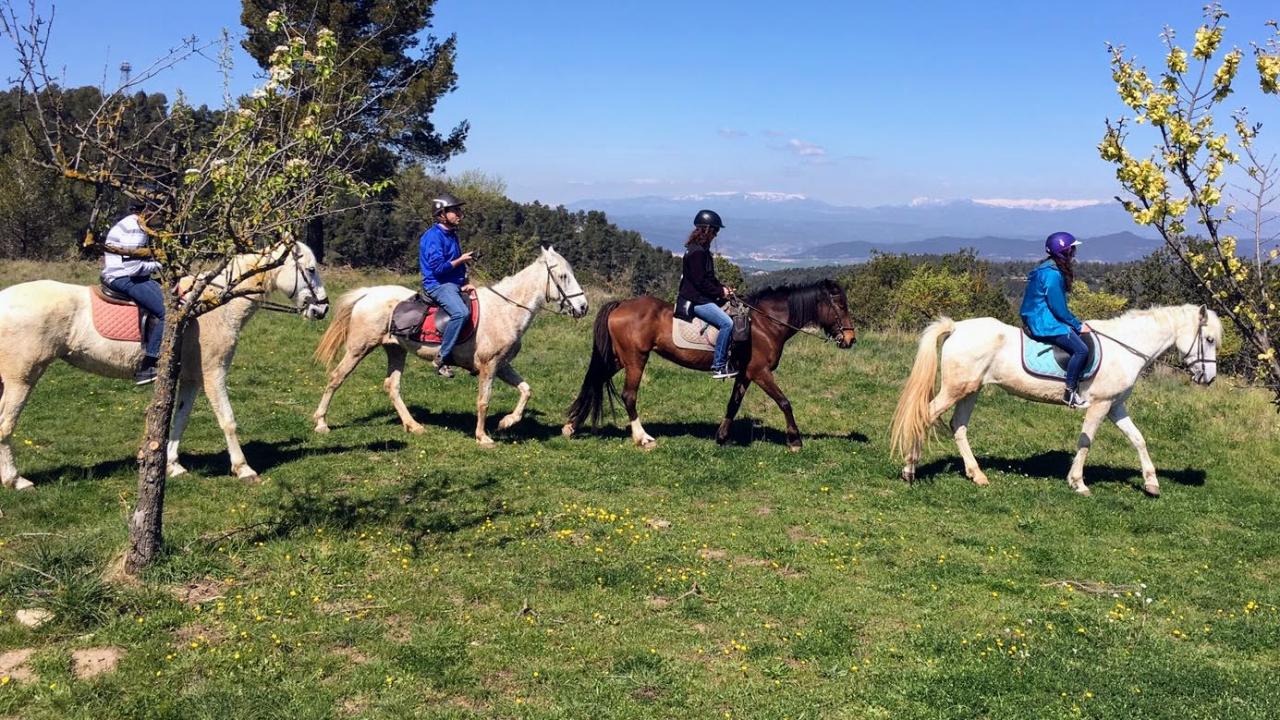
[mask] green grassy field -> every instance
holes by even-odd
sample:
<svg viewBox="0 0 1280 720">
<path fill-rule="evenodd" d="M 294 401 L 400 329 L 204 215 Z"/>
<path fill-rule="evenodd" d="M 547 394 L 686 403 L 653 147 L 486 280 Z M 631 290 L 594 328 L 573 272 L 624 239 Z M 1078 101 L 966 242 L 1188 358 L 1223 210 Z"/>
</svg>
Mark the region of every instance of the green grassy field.
<svg viewBox="0 0 1280 720">
<path fill-rule="evenodd" d="M 1264 395 L 1223 380 L 1206 389 L 1170 373 L 1142 379 L 1129 406 L 1161 474 L 1163 498 L 1144 497 L 1135 453 L 1115 427 L 1101 428 L 1085 473 L 1095 497 L 1080 498 L 1064 483 L 1081 417 L 1063 408 L 1029 404 L 992 389 L 983 392 L 969 436 L 993 484 L 982 490 L 968 483 L 949 437 L 931 445 L 915 487 L 904 486 L 887 454 L 887 424 L 914 351 L 914 339 L 865 333 L 850 352 L 802 336 L 790 342 L 778 373 L 806 440 L 802 453 L 786 452 L 780 412 L 757 388 L 749 393 L 728 448 L 712 439 L 731 386 L 654 359 L 641 390 L 641 415 L 660 445 L 648 454 L 633 448 L 622 421 L 568 442 L 558 432 L 589 355 L 591 322 L 545 314 L 535 321 L 516 364 L 535 389 L 529 415 L 487 452 L 472 439 L 475 380 L 437 378 L 415 360 L 406 373 L 403 394 L 427 433 L 404 434 L 381 387 L 383 360 L 373 355 L 335 397 L 328 436 L 309 430 L 325 374 L 309 359 L 325 324 L 262 313 L 246 328 L 229 385 L 247 455 L 264 480 L 251 486 L 230 478 L 222 437 L 202 397 L 182 448 L 189 474 L 168 484 L 165 556 L 136 587 L 106 584 L 102 574 L 124 543 L 146 392 L 58 365 L 41 382 L 14 435 L 17 460 L 34 493 L 0 492 L 0 652 L 34 648 L 26 680 L 0 676 L 0 716 L 31 718 L 1074 718 L 1269 718 L 1280 712 L 1279 420 Z M 116 671 L 83 680 L 72 674 L 71 654 L 89 646 L 123 650 Z M 37 273 L 92 277 L 91 267 L 22 267 L 0 272 L 0 286 Z M 56 620 L 35 631 L 12 622 L 16 609 L 52 609 Z M 514 403 L 515 391 L 496 385 L 491 424 Z M 332 296 L 359 277 L 329 273 Z"/>
</svg>

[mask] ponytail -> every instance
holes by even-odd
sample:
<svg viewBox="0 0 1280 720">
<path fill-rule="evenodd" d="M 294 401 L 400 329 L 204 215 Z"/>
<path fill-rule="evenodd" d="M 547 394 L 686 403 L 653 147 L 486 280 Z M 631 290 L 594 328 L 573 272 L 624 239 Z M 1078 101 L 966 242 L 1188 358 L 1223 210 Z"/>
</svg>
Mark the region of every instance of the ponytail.
<svg viewBox="0 0 1280 720">
<path fill-rule="evenodd" d="M 1064 278 L 1064 287 L 1067 292 L 1071 292 L 1074 282 L 1074 272 L 1072 259 L 1065 257 L 1054 255 L 1050 255 L 1050 259 L 1052 259 Z"/>
</svg>

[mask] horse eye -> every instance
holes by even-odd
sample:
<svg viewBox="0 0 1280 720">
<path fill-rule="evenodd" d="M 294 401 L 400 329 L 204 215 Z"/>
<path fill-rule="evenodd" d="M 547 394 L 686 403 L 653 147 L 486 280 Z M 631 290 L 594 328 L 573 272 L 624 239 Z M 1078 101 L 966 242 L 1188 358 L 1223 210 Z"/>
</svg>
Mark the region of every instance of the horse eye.
<svg viewBox="0 0 1280 720">
<path fill-rule="evenodd" d="M 1212 345 L 1213 344 L 1215 343 L 1215 339 L 1213 338 L 1207 338 L 1207 342 Z"/>
</svg>

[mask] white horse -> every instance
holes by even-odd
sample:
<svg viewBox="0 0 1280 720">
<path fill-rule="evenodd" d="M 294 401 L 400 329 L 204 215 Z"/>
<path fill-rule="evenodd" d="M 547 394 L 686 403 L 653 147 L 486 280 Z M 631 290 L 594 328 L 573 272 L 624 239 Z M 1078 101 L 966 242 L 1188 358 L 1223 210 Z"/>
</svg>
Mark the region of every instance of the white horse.
<svg viewBox="0 0 1280 720">
<path fill-rule="evenodd" d="M 78 368 L 106 377 L 129 378 L 140 361 L 144 350 L 138 342 L 105 339 L 94 328 L 91 312 L 90 288 L 46 279 L 15 285 L 0 291 L 0 479 L 7 488 L 30 489 L 33 483 L 18 475 L 9 441 L 28 396 L 46 368 L 58 358 Z M 170 477 L 187 472 L 178 462 L 178 446 L 189 419 L 195 395 L 202 385 L 225 437 L 234 475 L 247 480 L 257 476 L 243 456 L 225 382 L 239 333 L 266 295 L 276 289 L 291 298 L 298 312 L 309 319 L 321 319 L 328 311 L 327 297 L 311 250 L 299 242 L 281 250 L 288 255 L 278 267 L 253 276 L 237 288 L 237 292 L 251 292 L 199 317 L 188 328 L 183 338 L 177 405 L 167 451 L 167 471 Z M 236 255 L 228 269 L 233 278 L 271 259 L 262 253 Z"/>
<path fill-rule="evenodd" d="M 944 317 L 929 325 L 921 335 L 914 365 L 901 395 L 891 424 L 891 452 L 900 455 L 906 463 L 900 476 L 912 483 L 927 432 L 951 405 L 955 406 L 950 426 L 964 462 L 966 475 L 978 486 L 988 485 L 987 477 L 979 467 L 968 442 L 967 425 L 982 385 L 995 384 L 1016 395 L 1040 402 L 1061 403 L 1064 382 L 1030 376 L 1021 366 L 1021 330 L 989 317 L 956 322 Z M 1094 435 L 1104 416 L 1112 420 L 1138 450 L 1146 493 L 1155 496 L 1161 491 L 1143 436 L 1126 411 L 1125 403 L 1142 370 L 1172 346 L 1177 349 L 1194 382 L 1208 386 L 1216 377 L 1216 356 L 1223 329 L 1216 314 L 1202 306 L 1186 305 L 1130 311 L 1112 320 L 1089 321 L 1104 352 L 1096 376 L 1080 384 L 1081 393 L 1089 402 L 1078 443 L 1078 449 L 1067 477 L 1070 488 L 1083 495 L 1091 494 L 1083 479 L 1083 467 Z M 934 382 L 941 352 L 941 384 L 935 397 Z"/>
<path fill-rule="evenodd" d="M 476 438 L 481 447 L 494 447 L 494 442 L 484 428 L 494 375 L 519 390 L 520 397 L 515 408 L 498 423 L 501 431 L 519 422 L 531 394 L 530 386 L 510 365 L 520 348 L 522 336 L 544 302 L 558 303 L 558 310 L 579 318 L 588 314 L 588 302 L 568 262 L 548 246 L 529 266 L 489 287 L 478 288 L 479 322 L 473 337 L 456 345 L 451 355 L 455 364 L 478 375 Z M 334 318 L 314 354 L 319 361 L 331 367 L 339 349 L 345 346 L 345 357 L 329 372 L 327 385 L 314 415 L 316 432 L 329 432 L 326 415 L 334 393 L 363 359 L 380 345 L 387 354 L 387 370 L 384 386 L 406 431 L 422 433 L 425 428 L 415 421 L 401 398 L 399 388 L 407 351 L 427 360 L 436 356 L 440 345 L 420 343 L 388 333 L 393 307 L 416 294 L 414 289 L 392 285 L 353 289 L 339 298 Z"/>
</svg>

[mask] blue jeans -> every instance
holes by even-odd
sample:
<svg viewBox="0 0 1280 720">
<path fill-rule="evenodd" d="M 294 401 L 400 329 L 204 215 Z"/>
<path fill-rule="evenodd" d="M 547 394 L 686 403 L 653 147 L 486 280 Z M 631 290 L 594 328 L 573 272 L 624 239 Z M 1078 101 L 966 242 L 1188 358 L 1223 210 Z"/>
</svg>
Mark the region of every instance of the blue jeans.
<svg viewBox="0 0 1280 720">
<path fill-rule="evenodd" d="M 1032 336 L 1037 340 L 1048 343 L 1062 349 L 1070 354 L 1066 372 L 1066 388 L 1073 391 L 1077 389 L 1080 376 L 1084 369 L 1089 357 L 1089 349 L 1078 333 L 1070 330 L 1067 334 L 1041 337 Z"/>
<path fill-rule="evenodd" d="M 450 355 L 470 316 L 470 304 L 463 296 L 460 287 L 453 283 L 444 283 L 425 291 L 441 308 L 448 317 L 448 321 L 443 329 L 439 357 L 442 363 L 452 363 Z M 441 327 L 441 318 L 437 314 L 437 328 Z"/>
<path fill-rule="evenodd" d="M 699 305 L 693 305 L 692 310 L 694 316 L 707 322 L 719 331 L 716 344 L 712 366 L 714 368 L 723 368 L 727 362 L 729 349 L 732 338 L 732 318 L 722 309 L 714 303 L 706 303 Z"/>
<path fill-rule="evenodd" d="M 113 278 L 106 283 L 111 289 L 126 295 L 136 302 L 138 306 L 156 319 L 148 324 L 144 341 L 145 355 L 154 358 L 159 356 L 165 316 L 164 293 L 159 283 L 147 276 Z"/>
</svg>

